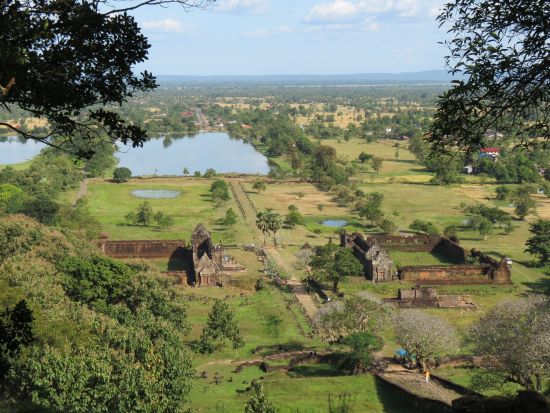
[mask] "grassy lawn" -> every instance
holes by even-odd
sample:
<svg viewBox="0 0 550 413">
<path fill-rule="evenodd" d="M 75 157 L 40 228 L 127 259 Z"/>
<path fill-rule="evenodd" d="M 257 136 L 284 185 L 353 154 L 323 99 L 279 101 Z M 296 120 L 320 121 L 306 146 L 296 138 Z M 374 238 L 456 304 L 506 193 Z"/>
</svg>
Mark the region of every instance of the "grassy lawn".
<svg viewBox="0 0 550 413">
<path fill-rule="evenodd" d="M 450 265 L 455 264 L 444 257 L 434 254 L 427 252 L 410 252 L 394 251 L 390 251 L 390 255 L 396 267 L 405 266 L 430 265 Z"/>
<path fill-rule="evenodd" d="M 233 367 L 221 364 L 208 366 L 200 371 L 207 371 L 207 379 L 199 379 L 192 393 L 192 407 L 195 412 L 213 412 L 230 413 L 243 411 L 250 394 L 247 390 L 252 380 L 262 377 L 265 391 L 268 396 L 283 413 L 323 413 L 328 411 L 328 395 L 336 396 L 343 393 L 350 393 L 353 400 L 353 413 L 413 413 L 417 412 L 406 398 L 370 375 L 352 376 L 340 375 L 328 366 L 318 365 L 313 366 L 305 365 L 288 374 L 282 371 L 265 373 L 257 367 L 248 367 L 237 374 Z M 213 383 L 216 376 L 222 378 L 218 385 Z"/>
<path fill-rule="evenodd" d="M 89 185 L 87 198 L 92 213 L 101 223 L 104 231 L 108 233 L 111 239 L 137 240 L 142 239 L 188 239 L 197 224 L 202 223 L 210 230 L 216 243 L 247 243 L 250 238 L 250 233 L 240 217 L 235 225 L 229 229 L 219 223 L 228 208 L 232 208 L 238 213 L 238 207 L 233 199 L 218 208 L 211 200 L 210 188 L 211 180 L 182 178 L 157 178 L 155 179 L 133 179 L 127 183 L 117 184 L 101 180 L 92 180 Z M 155 211 L 162 211 L 174 217 L 175 225 L 167 230 L 161 230 L 151 227 L 140 227 L 125 225 L 125 215 L 134 210 L 145 201 L 149 201 Z M 141 199 L 132 195 L 132 191 L 137 189 L 160 189 L 181 191 L 181 195 L 173 199 Z"/>
<path fill-rule="evenodd" d="M 194 355 L 194 362 L 198 366 L 211 362 L 227 359 L 236 360 L 249 358 L 253 356 L 253 350 L 259 346 L 296 345 L 311 347 L 325 347 L 324 343 L 311 338 L 311 329 L 307 323 L 303 314 L 294 302 L 291 295 L 283 292 L 266 281 L 264 290 L 255 293 L 229 287 L 225 288 L 211 288 L 188 290 L 182 290 L 188 299 L 188 312 L 192 326 L 192 333 L 187 337 L 191 344 L 198 340 L 204 326 L 213 303 L 214 298 L 224 299 L 235 312 L 245 343 L 245 347 L 235 350 L 229 345 L 215 354 L 208 356 L 198 354 Z"/>
<path fill-rule="evenodd" d="M 354 412 L 414 412 L 406 399 L 368 376 L 348 377 L 326 365 L 303 366 L 288 373 L 281 371 L 266 373 L 255 367 L 249 367 L 236 374 L 233 360 L 246 360 L 259 356 L 254 351 L 259 345 L 266 354 L 279 345 L 325 348 L 329 346 L 315 338 L 303 314 L 289 293 L 281 291 L 267 282 L 263 291 L 253 292 L 254 281 L 259 277 L 262 265 L 253 254 L 238 250 L 227 250 L 235 259 L 247 267 L 247 272 L 236 276 L 238 288 L 180 289 L 187 298 L 192 331 L 187 340 L 192 346 L 199 338 L 215 298 L 225 299 L 236 313 L 246 345 L 236 350 L 229 346 L 210 356 L 194 354 L 194 364 L 199 372 L 206 371 L 206 378 L 199 379 L 193 391 L 193 410 L 199 412 L 241 412 L 250 396 L 246 390 L 252 380 L 262 377 L 267 394 L 276 402 L 282 412 L 326 412 L 328 395 L 348 392 L 355 396 Z M 400 230 L 406 231 L 413 220 L 420 219 L 432 222 L 441 230 L 450 225 L 458 225 L 460 242 L 466 248 L 477 248 L 496 257 L 507 256 L 513 259 L 512 286 L 438 286 L 439 294 L 469 294 L 478 307 L 474 310 L 452 309 L 426 309 L 429 313 L 442 317 L 455 326 L 461 334 L 494 305 L 506 298 L 520 296 L 528 290 L 544 287 L 547 279 L 540 270 L 529 266 L 531 257 L 524 252 L 529 222 L 513 221 L 516 230 L 506 236 L 497 230 L 486 239 L 464 227 L 465 216 L 463 206 L 479 202 L 492 206 L 498 205 L 494 199 L 495 185 L 472 182 L 448 187 L 422 184 L 431 178 L 404 147 L 400 149 L 399 159 L 394 158 L 395 148 L 389 143 L 365 144 L 354 141 L 347 143 L 329 142 L 336 147 L 339 155 L 355 159 L 361 150 L 385 159 L 383 170 L 371 180 L 368 176 L 359 186 L 365 192 L 381 192 L 384 196 L 383 209 L 386 216 L 397 224 Z M 189 178 L 156 178 L 152 179 L 134 179 L 124 185 L 93 179 L 89 186 L 88 201 L 91 209 L 112 239 L 188 239 L 195 225 L 203 222 L 212 233 L 215 243 L 252 243 L 252 232 L 240 215 L 238 207 L 233 199 L 218 208 L 212 203 L 209 188 L 212 180 Z M 331 237 L 337 242 L 336 234 L 340 229 L 323 226 L 320 222 L 330 219 L 347 220 L 346 231 L 376 232 L 350 208 L 337 205 L 331 194 L 320 191 L 309 183 L 280 182 L 268 185 L 266 190 L 259 193 L 252 189 L 253 178 L 237 178 L 242 182 L 251 201 L 258 211 L 270 208 L 286 216 L 290 204 L 296 205 L 304 218 L 304 226 L 279 231 L 278 238 L 286 247 L 268 251 L 286 277 L 303 278 L 303 271 L 295 270 L 296 254 L 301 244 L 322 245 Z M 174 216 L 176 224 L 166 231 L 124 225 L 124 216 L 144 201 L 130 194 L 134 189 L 166 189 L 182 191 L 176 199 L 149 200 L 155 211 L 159 210 Z M 352 277 L 341 282 L 340 288 L 347 295 L 363 290 L 369 290 L 382 297 L 396 297 L 399 288 L 411 288 L 412 284 L 399 283 L 371 284 L 362 277 Z M 446 264 L 444 259 L 428 253 L 391 252 L 396 265 Z M 472 370 L 452 369 L 436 373 L 460 384 L 470 386 Z M 218 223 L 230 206 L 239 215 L 238 223 L 230 229 Z M 382 353 L 388 357 L 399 347 L 390 331 L 382 332 L 386 343 Z M 538 201 L 540 217 L 550 218 L 550 202 L 541 197 Z M 168 270 L 168 264 L 157 259 L 154 263 L 161 270 Z M 509 206 L 500 204 L 501 208 L 510 211 Z"/>
</svg>

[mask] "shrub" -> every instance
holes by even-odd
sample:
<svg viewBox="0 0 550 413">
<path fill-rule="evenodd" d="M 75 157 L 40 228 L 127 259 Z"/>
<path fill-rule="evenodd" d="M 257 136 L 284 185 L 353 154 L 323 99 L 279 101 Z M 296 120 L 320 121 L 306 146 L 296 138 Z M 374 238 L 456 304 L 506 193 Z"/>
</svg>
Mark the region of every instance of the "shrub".
<svg viewBox="0 0 550 413">
<path fill-rule="evenodd" d="M 119 167 L 114 170 L 113 175 L 113 180 L 118 183 L 122 183 L 126 182 L 132 177 L 132 173 L 130 169 L 125 167 Z"/>
</svg>

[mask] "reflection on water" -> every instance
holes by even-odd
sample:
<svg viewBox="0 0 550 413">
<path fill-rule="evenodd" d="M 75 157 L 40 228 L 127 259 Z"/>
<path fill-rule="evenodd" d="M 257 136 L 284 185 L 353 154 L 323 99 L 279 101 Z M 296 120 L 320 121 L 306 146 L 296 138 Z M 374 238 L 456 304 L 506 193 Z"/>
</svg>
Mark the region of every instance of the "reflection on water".
<svg viewBox="0 0 550 413">
<path fill-rule="evenodd" d="M 26 140 L 22 138 L 14 137 L 0 137 L 0 165 L 8 165 L 15 164 L 27 161 L 38 155 L 45 145 L 34 140 Z"/>
<path fill-rule="evenodd" d="M 148 199 L 170 199 L 177 198 L 181 193 L 181 191 L 165 190 L 132 190 L 132 195 L 137 198 Z"/>
<path fill-rule="evenodd" d="M 206 169 L 213 168 L 218 172 L 225 173 L 229 172 L 266 175 L 269 171 L 268 160 L 261 154 L 255 150 L 253 146 L 240 140 L 232 139 L 225 133 L 201 133 L 193 136 L 183 137 L 166 137 L 147 141 L 142 148 L 131 148 L 122 146 L 116 155 L 120 161 L 118 166 L 129 168 L 134 176 L 147 175 L 182 175 L 184 167 L 192 174 L 196 171 L 203 173 Z"/>
<path fill-rule="evenodd" d="M 349 223 L 345 220 L 324 220 L 326 221 L 322 221 L 321 224 L 328 227 L 342 227 L 347 225 Z"/>
<path fill-rule="evenodd" d="M 185 167 L 191 175 L 196 171 L 203 173 L 208 169 L 212 168 L 221 173 L 229 172 L 266 175 L 270 169 L 267 158 L 255 150 L 253 146 L 240 140 L 230 138 L 227 133 L 202 133 L 192 136 L 176 137 L 172 136 L 148 140 L 142 149 L 121 145 L 116 155 L 119 160 L 119 167 L 128 167 L 132 172 L 133 176 L 148 175 L 182 175 Z M 0 138 L 0 164 L 13 164 L 23 162 L 31 159 L 38 154 L 44 145 L 32 140 L 27 141 L 13 137 L 9 138 Z"/>
</svg>

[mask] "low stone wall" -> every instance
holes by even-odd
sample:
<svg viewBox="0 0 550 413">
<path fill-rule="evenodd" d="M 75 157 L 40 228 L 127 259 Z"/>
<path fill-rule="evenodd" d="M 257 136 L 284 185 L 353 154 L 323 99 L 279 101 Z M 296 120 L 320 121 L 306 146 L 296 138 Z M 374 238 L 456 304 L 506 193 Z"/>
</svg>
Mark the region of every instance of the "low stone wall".
<svg viewBox="0 0 550 413">
<path fill-rule="evenodd" d="M 489 284 L 494 282 L 491 276 L 491 267 L 488 265 L 461 265 L 451 266 L 427 265 L 425 266 L 408 266 L 398 268 L 398 278 L 402 281 L 420 284 Z"/>
<path fill-rule="evenodd" d="M 141 258 L 146 259 L 182 257 L 186 256 L 185 241 L 179 240 L 155 241 L 148 240 L 128 241 L 110 241 L 100 240 L 96 244 L 105 255 L 115 258 L 127 259 L 132 258 Z"/>
<path fill-rule="evenodd" d="M 368 238 L 373 238 L 384 248 L 391 251 L 416 252 L 432 252 L 442 239 L 441 237 L 431 237 L 426 235 L 404 236 L 380 235 L 375 235 Z"/>
</svg>

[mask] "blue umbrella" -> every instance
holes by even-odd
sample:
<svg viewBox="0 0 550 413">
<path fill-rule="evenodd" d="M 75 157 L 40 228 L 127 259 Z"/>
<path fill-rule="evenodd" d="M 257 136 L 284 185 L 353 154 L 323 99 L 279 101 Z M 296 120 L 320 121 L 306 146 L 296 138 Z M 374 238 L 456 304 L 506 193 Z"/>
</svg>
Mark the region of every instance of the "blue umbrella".
<svg viewBox="0 0 550 413">
<path fill-rule="evenodd" d="M 407 351 L 401 348 L 397 350 L 396 349 L 395 354 L 401 357 L 405 357 L 409 355 L 408 354 Z"/>
</svg>

